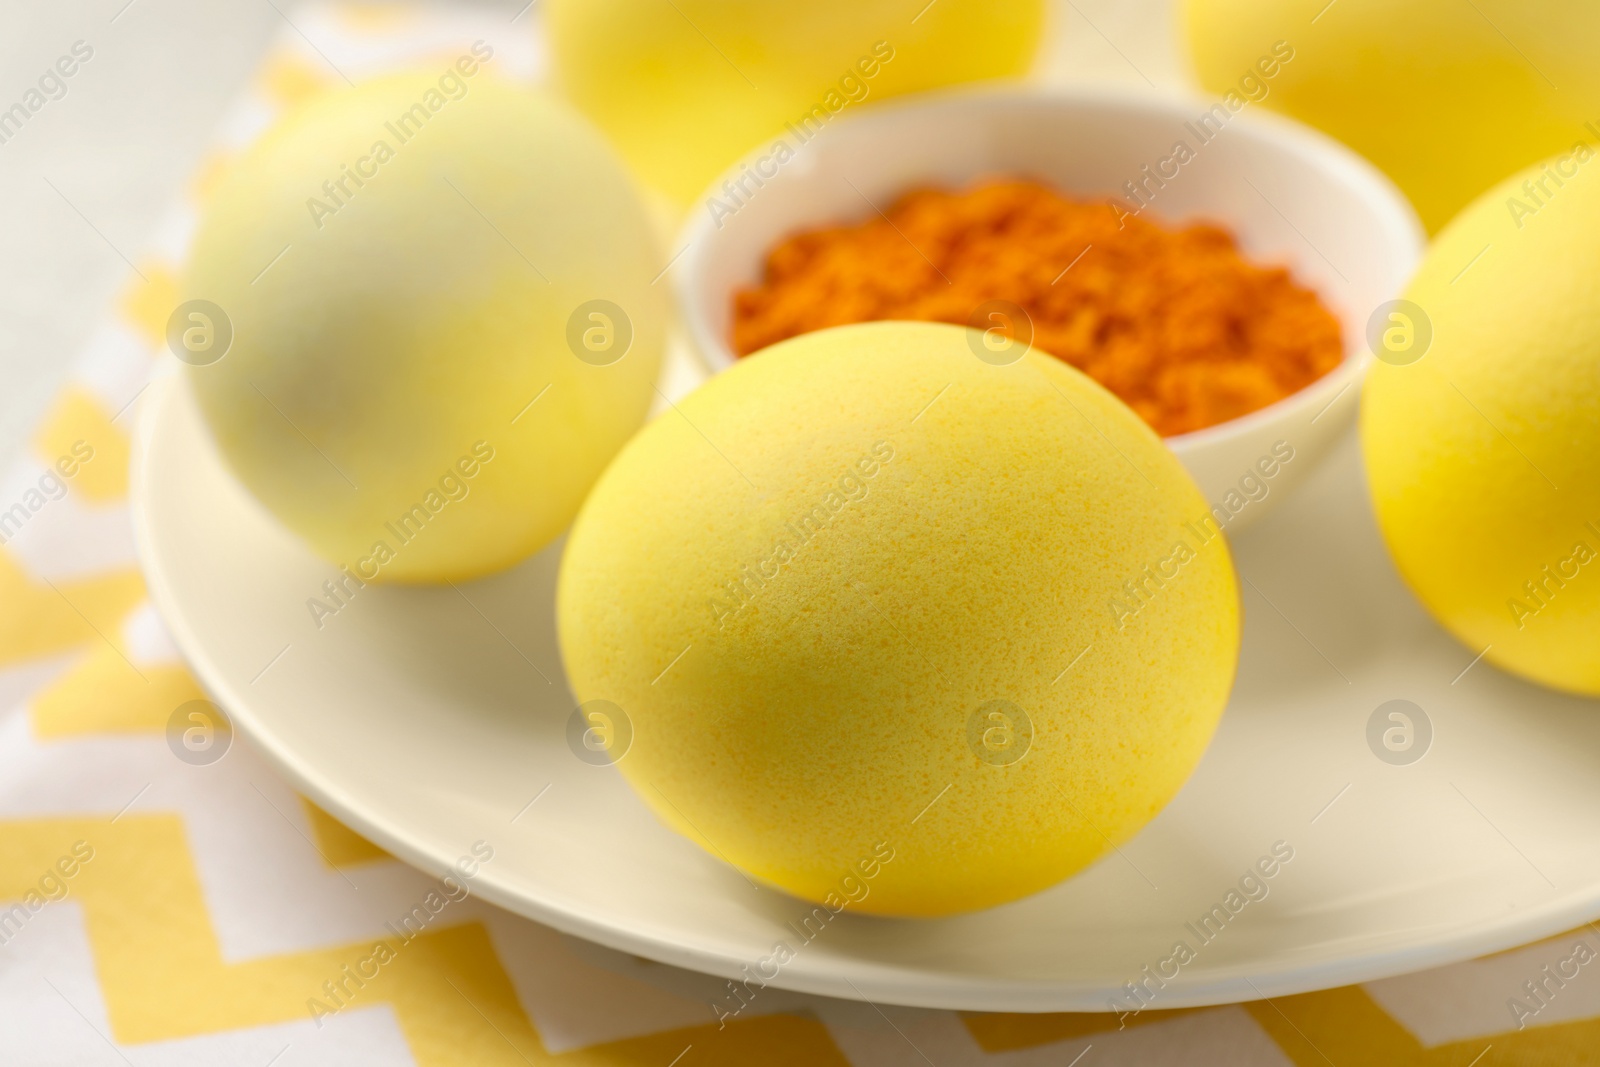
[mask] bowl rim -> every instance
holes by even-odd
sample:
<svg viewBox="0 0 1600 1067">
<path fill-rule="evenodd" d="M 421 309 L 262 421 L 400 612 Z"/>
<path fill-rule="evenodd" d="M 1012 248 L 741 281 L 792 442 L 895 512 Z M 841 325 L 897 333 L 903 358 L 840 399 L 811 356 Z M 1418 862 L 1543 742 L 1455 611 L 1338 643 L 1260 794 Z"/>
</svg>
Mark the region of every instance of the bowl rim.
<svg viewBox="0 0 1600 1067">
<path fill-rule="evenodd" d="M 951 87 L 870 104 L 828 128 L 902 122 L 930 111 L 987 106 L 1017 109 L 1099 108 L 1111 111 L 1134 111 L 1182 120 L 1218 101 L 1187 89 L 1150 90 L 1099 85 L 1043 85 L 1003 82 L 984 85 Z M 1427 244 L 1426 230 L 1404 193 L 1372 163 L 1333 137 L 1286 116 L 1256 106 L 1233 114 L 1228 127 L 1241 123 L 1258 142 L 1273 151 L 1295 153 L 1334 175 L 1377 219 L 1391 239 L 1404 284 L 1416 270 Z M 740 361 L 725 339 L 711 327 L 703 279 L 717 231 L 708 215 L 696 210 L 731 177 L 770 148 L 763 141 L 719 173 L 694 201 L 676 239 L 679 260 L 673 273 L 674 296 L 686 341 L 711 376 L 723 372 Z M 1271 404 L 1217 424 L 1162 439 L 1175 454 L 1182 455 L 1241 437 L 1278 423 L 1319 401 L 1325 409 L 1362 378 L 1374 358 L 1363 338 L 1346 338 L 1341 362 L 1321 376 Z"/>
</svg>

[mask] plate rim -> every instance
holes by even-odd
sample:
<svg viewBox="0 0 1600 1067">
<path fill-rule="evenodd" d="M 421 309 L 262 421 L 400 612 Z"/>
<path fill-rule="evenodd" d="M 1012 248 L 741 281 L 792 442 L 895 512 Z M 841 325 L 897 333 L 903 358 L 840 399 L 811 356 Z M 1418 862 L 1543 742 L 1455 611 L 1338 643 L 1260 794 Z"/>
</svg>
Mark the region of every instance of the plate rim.
<svg viewBox="0 0 1600 1067">
<path fill-rule="evenodd" d="M 156 369 L 138 405 L 138 423 L 131 445 L 129 499 L 137 559 L 151 600 L 201 687 L 222 706 L 236 730 L 245 734 L 255 751 L 294 788 L 397 859 L 424 872 L 449 871 L 457 857 L 423 842 L 347 794 L 333 777 L 312 773 L 253 711 L 223 671 L 204 650 L 160 564 L 148 501 L 148 464 L 153 438 L 172 422 L 159 416 L 188 391 L 181 375 Z M 1155 1010 L 1214 1006 L 1296 995 L 1418 972 L 1528 945 L 1600 920 L 1599 880 L 1583 895 L 1511 912 L 1502 921 L 1469 923 L 1433 940 L 1277 968 L 1259 975 L 1246 965 L 1236 965 L 1163 991 Z M 1077 1012 L 1109 1013 L 1110 991 L 1097 984 L 1056 980 L 959 978 L 866 959 L 845 960 L 846 967 L 819 968 L 811 955 L 800 953 L 763 987 L 848 1000 L 941 1010 L 1030 1014 Z M 737 980 L 751 961 L 589 913 L 517 886 L 495 869 L 484 866 L 474 878 L 471 893 L 496 906 L 574 937 L 694 972 Z"/>
</svg>

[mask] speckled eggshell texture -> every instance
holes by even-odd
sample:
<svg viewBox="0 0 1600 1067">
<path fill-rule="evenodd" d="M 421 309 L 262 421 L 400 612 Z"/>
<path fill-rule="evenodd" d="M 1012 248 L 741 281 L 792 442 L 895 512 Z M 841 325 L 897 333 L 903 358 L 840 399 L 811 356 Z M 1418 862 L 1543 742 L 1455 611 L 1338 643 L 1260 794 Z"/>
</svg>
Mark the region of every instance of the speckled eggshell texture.
<svg viewBox="0 0 1600 1067">
<path fill-rule="evenodd" d="M 1230 556 L 1201 496 L 1161 440 L 1110 394 L 1060 361 L 1033 353 L 1002 367 L 980 360 L 981 335 L 939 323 L 869 323 L 802 336 L 740 361 L 644 428 L 610 466 L 581 511 L 563 559 L 557 605 L 562 651 L 577 700 L 610 700 L 629 717 L 634 739 L 617 766 L 662 820 L 752 876 L 835 910 L 907 916 L 942 916 L 1010 901 L 1057 883 L 1129 838 L 1169 802 L 1199 761 L 1227 700 L 1239 651 L 1238 594 Z"/>
<path fill-rule="evenodd" d="M 1436 620 L 1462 642 L 1467 654 L 1540 684 L 1583 695 L 1600 696 L 1600 243 L 1600 158 L 1587 148 L 1514 175 L 1485 193 L 1438 235 L 1400 303 L 1381 320 L 1390 337 L 1413 346 L 1402 352 L 1381 348 L 1364 387 L 1360 433 L 1375 515 L 1400 574 Z"/>
</svg>

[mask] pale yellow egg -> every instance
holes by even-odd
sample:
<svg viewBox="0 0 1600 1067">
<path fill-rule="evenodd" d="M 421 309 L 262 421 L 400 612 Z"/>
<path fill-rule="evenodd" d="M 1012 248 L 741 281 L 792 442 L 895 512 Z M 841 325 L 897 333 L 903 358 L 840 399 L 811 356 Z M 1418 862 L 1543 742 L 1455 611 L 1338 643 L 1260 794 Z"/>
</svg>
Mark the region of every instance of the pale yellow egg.
<svg viewBox="0 0 1600 1067">
<path fill-rule="evenodd" d="M 1388 337 L 1364 387 L 1360 437 L 1377 517 L 1399 571 L 1436 619 L 1462 641 L 1468 653 L 1544 685 L 1600 696 L 1600 306 L 1600 155 L 1586 149 L 1517 175 L 1484 194 L 1438 236 L 1400 305 L 1381 320 Z"/>
<path fill-rule="evenodd" d="M 1600 119 L 1600 6 L 1587 0 L 1290 0 L 1185 0 L 1183 9 L 1190 55 L 1204 88 L 1244 103 L 1277 110 L 1320 128 L 1365 154 L 1405 191 L 1430 231 L 1436 231 L 1478 194 L 1507 175 L 1582 140 L 1600 141 L 1600 132 L 1587 125 Z"/>
<path fill-rule="evenodd" d="M 208 304 L 179 308 L 171 338 L 226 462 L 263 504 L 322 555 L 367 580 L 431 581 L 468 578 L 508 566 L 548 543 L 566 527 L 601 469 L 645 418 L 664 345 L 665 296 L 650 284 L 662 263 L 650 224 L 624 167 L 590 125 L 564 105 L 496 81 L 487 56 L 468 56 L 439 71 L 392 77 L 320 96 L 285 120 L 230 169 L 205 207 L 184 284 L 185 296 Z M 210 329 L 232 332 L 225 352 L 203 348 Z M 184 338 L 203 349 L 185 355 Z"/>
<path fill-rule="evenodd" d="M 889 0 L 821 0 L 800 4 L 752 0 L 552 0 L 546 15 L 556 79 L 564 93 L 610 135 L 642 179 L 680 203 L 688 203 L 731 163 L 758 144 L 781 137 L 793 148 L 840 116 L 875 100 L 954 84 L 1024 73 L 1037 49 L 1044 16 L 1042 0 L 938 0 L 927 5 Z"/>
<path fill-rule="evenodd" d="M 577 699 L 625 717 L 633 738 L 617 765 L 660 819 L 752 875 L 810 901 L 879 914 L 935 916 L 1026 897 L 1081 869 L 1134 834 L 1172 798 L 1202 756 L 1227 699 L 1239 647 L 1239 604 L 1230 554 L 1195 486 L 1155 434 L 1111 394 L 1060 361 L 1034 353 L 1003 367 L 979 359 L 983 335 L 941 323 L 870 323 L 807 334 L 740 361 L 643 429 L 605 472 L 575 523 L 559 578 L 558 619 L 564 660 Z"/>
</svg>

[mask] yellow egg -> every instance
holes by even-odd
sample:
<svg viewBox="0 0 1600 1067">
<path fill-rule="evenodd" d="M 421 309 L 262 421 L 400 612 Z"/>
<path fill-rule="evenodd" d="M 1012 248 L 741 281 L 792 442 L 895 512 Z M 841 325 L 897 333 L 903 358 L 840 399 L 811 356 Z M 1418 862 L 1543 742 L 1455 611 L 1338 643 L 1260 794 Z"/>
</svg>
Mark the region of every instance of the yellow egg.
<svg viewBox="0 0 1600 1067">
<path fill-rule="evenodd" d="M 427 581 L 468 578 L 508 566 L 551 541 L 568 525 L 592 482 L 645 416 L 659 366 L 666 313 L 660 288 L 649 285 L 662 261 L 646 216 L 624 167 L 590 126 L 565 106 L 497 82 L 481 50 L 433 72 L 388 78 L 319 97 L 284 121 L 225 175 L 206 207 L 169 334 L 224 458 L 250 491 L 320 554 L 367 580 Z"/>
<path fill-rule="evenodd" d="M 1381 167 L 1407 194 L 1431 233 L 1477 195 L 1507 175 L 1582 140 L 1600 140 L 1600 133 L 1585 124 L 1600 119 L 1600 67 L 1593 60 L 1600 43 L 1600 6 L 1588 0 L 1312 0 L 1185 0 L 1188 47 L 1204 87 L 1292 115 L 1341 139 Z M 1279 41 L 1292 53 L 1292 60 L 1257 67 Z"/>
<path fill-rule="evenodd" d="M 816 0 L 802 5 L 749 0 L 560 0 L 549 5 L 547 21 L 557 82 L 571 100 L 606 130 L 645 181 L 686 204 L 731 163 L 761 141 L 784 136 L 792 148 L 837 115 L 894 95 L 1025 72 L 1038 45 L 1043 19 L 1042 0 L 942 0 L 926 5 L 887 0 Z"/>
<path fill-rule="evenodd" d="M 1001 367 L 978 357 L 984 335 L 940 323 L 871 323 L 808 334 L 741 361 L 645 428 L 607 470 L 575 523 L 560 573 L 557 614 L 563 656 L 577 699 L 609 716 L 610 738 L 632 733 L 617 765 L 663 821 L 752 875 L 810 901 L 877 914 L 935 916 L 1000 904 L 1051 886 L 1129 838 L 1170 800 L 1203 754 L 1227 699 L 1239 646 L 1237 591 L 1229 553 L 1197 489 L 1157 437 L 1122 402 L 1064 363 L 1035 353 Z"/>
<path fill-rule="evenodd" d="M 1399 571 L 1432 614 L 1475 655 L 1543 685 L 1600 695 L 1600 404 L 1600 154 L 1585 150 L 1515 176 L 1483 195 L 1438 236 L 1393 318 L 1380 317 L 1389 338 L 1365 385 L 1360 435 L 1377 517 Z"/>
</svg>

